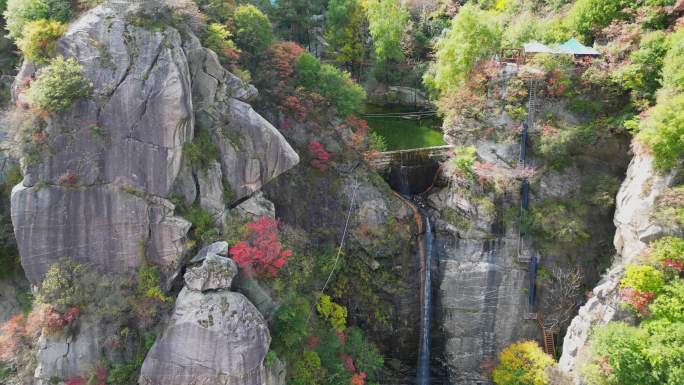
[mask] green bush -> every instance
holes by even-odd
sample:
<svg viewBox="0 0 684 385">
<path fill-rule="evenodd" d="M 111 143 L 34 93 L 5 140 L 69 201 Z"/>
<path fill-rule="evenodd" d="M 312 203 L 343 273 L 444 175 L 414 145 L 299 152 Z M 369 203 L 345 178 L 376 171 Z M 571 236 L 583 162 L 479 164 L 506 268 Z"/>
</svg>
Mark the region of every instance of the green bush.
<svg viewBox="0 0 684 385">
<path fill-rule="evenodd" d="M 508 346 L 499 354 L 499 362 L 493 373 L 494 384 L 501 385 L 544 385 L 548 384 L 549 378 L 546 369 L 551 366 L 554 362 L 553 358 L 544 353 L 537 343 L 533 341 L 516 342 Z"/>
<path fill-rule="evenodd" d="M 183 154 L 197 170 L 207 170 L 211 166 L 213 162 L 219 160 L 221 155 L 220 150 L 207 130 L 199 127 L 196 127 L 195 136 L 192 142 L 186 143 L 183 148 Z"/>
<path fill-rule="evenodd" d="M 321 361 L 318 355 L 314 352 L 310 350 L 305 350 L 300 360 L 295 363 L 291 381 L 289 383 L 292 385 L 315 385 L 320 384 L 323 379 L 323 370 L 321 366 Z"/>
<path fill-rule="evenodd" d="M 17 41 L 17 45 L 24 55 L 27 60 L 39 63 L 43 63 L 48 61 L 55 50 L 56 46 L 56 40 L 66 32 L 67 26 L 57 21 L 44 20 L 30 21 L 24 27 L 23 36 Z"/>
<path fill-rule="evenodd" d="M 37 292 L 36 300 L 41 303 L 49 304 L 61 312 L 65 311 L 70 307 L 74 307 L 83 308 L 93 300 L 93 275 L 85 266 L 71 259 L 65 258 L 50 266 Z"/>
<path fill-rule="evenodd" d="M 349 329 L 348 329 L 346 342 L 344 346 L 346 353 L 354 357 L 354 363 L 357 370 L 365 372 L 368 376 L 368 381 L 373 381 L 377 380 L 384 363 L 384 359 L 380 354 L 376 346 L 365 339 L 360 329 L 354 327 Z"/>
<path fill-rule="evenodd" d="M 195 0 L 195 1 L 203 13 L 208 17 L 209 21 L 222 23 L 228 19 L 232 14 L 236 6 L 235 1 L 231 0 Z"/>
<path fill-rule="evenodd" d="M 662 294 L 657 297 L 649 307 L 652 316 L 646 324 L 649 330 L 657 330 L 650 323 L 654 321 L 659 323 L 658 327 L 662 328 L 666 324 L 661 321 L 665 321 L 668 325 L 675 322 L 680 322 L 684 323 L 684 281 L 678 279 L 664 287 Z"/>
<path fill-rule="evenodd" d="M 207 32 L 204 38 L 204 46 L 214 51 L 222 61 L 233 59 L 237 59 L 239 52 L 234 42 L 231 40 L 232 36 L 231 32 L 223 25 L 218 23 L 210 23 L 207 28 Z"/>
<path fill-rule="evenodd" d="M 533 233 L 541 239 L 552 242 L 556 244 L 571 244 L 575 245 L 584 243 L 590 239 L 589 230 L 583 220 L 583 214 L 585 214 L 586 207 L 578 207 L 570 202 L 548 200 L 533 206 L 528 219 L 528 225 Z"/>
<path fill-rule="evenodd" d="M 43 19 L 49 19 L 64 22 L 68 21 L 71 16 L 71 0 L 7 0 L 7 8 L 4 14 L 6 22 L 6 28 L 9 32 L 9 37 L 16 40 L 22 37 L 24 30 L 25 24 L 31 21 Z"/>
<path fill-rule="evenodd" d="M 583 37 L 585 43 L 591 43 L 593 40 L 593 32 L 598 29 L 608 26 L 614 20 L 622 16 L 622 10 L 630 3 L 626 0 L 577 0 L 574 4 L 568 15 L 568 22 L 571 29 L 579 35 Z"/>
<path fill-rule="evenodd" d="M 635 105 L 639 107 L 651 104 L 655 99 L 655 92 L 660 88 L 661 84 L 662 71 L 665 57 L 669 47 L 667 35 L 659 30 L 646 35 L 641 39 L 640 48 L 630 54 L 629 63 L 612 76 L 623 86 L 631 91 L 631 97 Z"/>
<path fill-rule="evenodd" d="M 592 361 L 581 369 L 584 379 L 588 385 L 625 385 L 629 384 L 650 385 L 660 384 L 652 375 L 652 368 L 643 352 L 648 346 L 648 334 L 643 330 L 618 321 L 595 330 L 591 338 Z"/>
<path fill-rule="evenodd" d="M 642 120 L 639 127 L 640 132 L 637 135 L 637 140 L 649 147 L 654 159 L 655 167 L 661 170 L 668 170 L 675 166 L 682 157 L 684 153 L 684 94 L 677 94 L 673 96 L 669 96 L 663 93 L 658 102 L 647 118 Z"/>
<path fill-rule="evenodd" d="M 311 308 L 309 301 L 304 297 L 296 295 L 290 295 L 284 304 L 282 304 L 274 316 L 273 341 L 273 347 L 280 356 L 287 357 L 292 353 L 294 348 L 301 346 L 302 342 L 308 333 L 307 322 Z"/>
<path fill-rule="evenodd" d="M 65 111 L 73 107 L 76 101 L 91 94 L 93 86 L 83 75 L 81 65 L 73 58 L 66 59 L 60 56 L 51 61 L 48 66 L 38 71 L 37 78 L 31 85 L 29 92 L 29 98 L 34 105 L 42 110 L 56 113 Z"/>
<path fill-rule="evenodd" d="M 239 48 L 254 55 L 265 51 L 270 45 L 273 40 L 273 34 L 271 22 L 261 11 L 252 5 L 242 5 L 236 8 L 234 15 L 234 23 L 236 29 L 235 40 Z"/>
<path fill-rule="evenodd" d="M 154 266 L 147 264 L 143 264 L 138 269 L 137 275 L 138 291 L 142 297 L 157 300 L 161 302 L 166 302 L 171 299 L 165 295 L 161 287 L 161 275 L 158 269 Z"/>
<path fill-rule="evenodd" d="M 661 264 L 666 261 L 684 262 L 684 239 L 672 236 L 667 236 L 653 242 L 649 245 L 650 249 L 649 256 L 654 263 Z"/>
<path fill-rule="evenodd" d="M 319 60 L 307 52 L 300 54 L 296 61 L 295 67 L 297 75 L 298 83 L 305 88 L 310 90 L 315 89 L 319 82 L 321 70 L 321 64 Z"/>
<path fill-rule="evenodd" d="M 436 59 L 425 78 L 425 83 L 441 92 L 454 91 L 463 86 L 469 75 L 477 62 L 488 57 L 499 49 L 501 38 L 501 32 L 497 21 L 488 13 L 471 4 L 467 4 L 461 8 L 459 12 L 452 22 L 451 28 L 447 34 L 438 40 L 435 45 L 436 53 Z"/>
<path fill-rule="evenodd" d="M 652 266 L 644 265 L 628 265 L 625 271 L 625 273 L 620 283 L 621 287 L 625 288 L 629 287 L 640 292 L 656 293 L 660 293 L 665 285 L 665 277 L 663 273 Z"/>
<path fill-rule="evenodd" d="M 663 82 L 663 87 L 676 89 L 680 91 L 684 90 L 684 28 L 681 28 L 669 36 L 668 40 L 669 44 L 669 49 L 663 60 L 662 74 Z"/>
<path fill-rule="evenodd" d="M 384 152 L 388 150 L 388 145 L 386 139 L 381 135 L 376 132 L 370 132 L 368 136 L 369 145 L 368 146 L 370 150 L 375 151 Z"/>
<path fill-rule="evenodd" d="M 319 89 L 320 93 L 334 104 L 339 114 L 343 116 L 353 113 L 358 112 L 361 108 L 366 97 L 366 94 L 363 88 L 352 80 L 349 73 L 340 71 L 333 66 L 325 64 L 321 66 Z"/>
<path fill-rule="evenodd" d="M 470 179 L 474 178 L 475 174 L 474 175 L 473 167 L 477 159 L 477 151 L 475 147 L 457 147 L 454 151 L 454 155 L 451 160 L 451 163 L 454 168 L 454 172 L 460 176 L 464 178 Z"/>
</svg>

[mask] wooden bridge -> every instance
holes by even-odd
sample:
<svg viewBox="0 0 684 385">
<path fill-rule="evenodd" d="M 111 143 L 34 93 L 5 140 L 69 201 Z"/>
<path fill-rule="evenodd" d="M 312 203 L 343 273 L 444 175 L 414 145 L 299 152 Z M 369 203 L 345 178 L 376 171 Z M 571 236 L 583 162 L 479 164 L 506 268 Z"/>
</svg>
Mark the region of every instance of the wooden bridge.
<svg viewBox="0 0 684 385">
<path fill-rule="evenodd" d="M 454 146 L 450 145 L 440 146 L 402 150 L 383 152 L 378 156 L 371 160 L 370 163 L 371 167 L 377 171 L 384 171 L 392 165 L 412 165 L 418 163 L 427 159 L 431 159 L 437 161 L 443 161 L 448 157 L 449 153 L 453 150 Z"/>
</svg>

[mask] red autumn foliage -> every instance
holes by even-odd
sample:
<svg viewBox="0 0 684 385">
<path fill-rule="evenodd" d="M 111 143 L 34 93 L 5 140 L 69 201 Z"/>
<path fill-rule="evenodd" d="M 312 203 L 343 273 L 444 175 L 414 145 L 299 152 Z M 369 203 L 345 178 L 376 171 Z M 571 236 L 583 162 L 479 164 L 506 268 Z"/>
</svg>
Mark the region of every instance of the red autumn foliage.
<svg viewBox="0 0 684 385">
<path fill-rule="evenodd" d="M 368 375 L 364 372 L 361 372 L 353 375 L 351 381 L 351 385 L 363 385 L 365 384 L 365 380 L 367 376 Z"/>
<path fill-rule="evenodd" d="M 670 268 L 678 272 L 682 272 L 683 269 L 684 271 L 684 262 L 670 259 L 668 259 L 663 261 L 663 266 Z"/>
<path fill-rule="evenodd" d="M 20 352 L 27 349 L 31 349 L 32 345 L 37 339 L 39 335 L 43 321 L 43 312 L 41 307 L 37 307 L 26 318 L 21 314 L 14 315 L 0 327 L 0 362 L 15 362 Z"/>
<path fill-rule="evenodd" d="M 281 79 L 289 79 L 295 74 L 295 61 L 305 50 L 301 46 L 294 42 L 279 42 L 271 46 L 269 50 L 270 64 L 276 71 L 276 75 Z"/>
<path fill-rule="evenodd" d="M 621 299 L 630 305 L 638 312 L 642 315 L 646 316 L 650 314 L 648 307 L 649 303 L 655 298 L 655 294 L 651 292 L 645 292 L 636 290 L 632 288 L 627 287 L 620 290 Z"/>
<path fill-rule="evenodd" d="M 332 153 L 326 151 L 323 145 L 319 142 L 315 140 L 311 140 L 308 145 L 310 153 L 312 157 L 311 166 L 321 171 L 325 171 L 328 166 L 330 162 L 332 157 Z"/>
<path fill-rule="evenodd" d="M 70 377 L 66 382 L 66 385 L 86 385 L 87 383 L 86 379 L 84 377 L 80 376 Z"/>
<path fill-rule="evenodd" d="M 355 373 L 356 369 L 352 357 L 346 354 L 342 354 L 341 357 L 340 357 L 344 364 L 345 370 L 346 370 L 351 373 Z"/>
<path fill-rule="evenodd" d="M 345 332 L 336 332 L 336 335 L 340 344 L 340 345 L 344 346 L 346 344 L 346 340 L 347 336 Z"/>
<path fill-rule="evenodd" d="M 71 307 L 63 314 L 58 311 L 54 309 L 50 309 L 47 314 L 46 319 L 47 325 L 46 325 L 49 330 L 55 332 L 63 330 L 67 326 L 71 324 L 79 317 L 80 313 L 80 309 L 75 307 Z"/>
<path fill-rule="evenodd" d="M 283 111 L 293 114 L 296 120 L 301 122 L 305 120 L 308 114 L 308 109 L 299 97 L 294 95 L 290 95 L 285 97 L 282 102 L 281 106 Z"/>
<path fill-rule="evenodd" d="M 305 346 L 310 349 L 313 350 L 317 349 L 320 346 L 321 342 L 321 338 L 318 336 L 309 336 L 305 341 Z"/>
<path fill-rule="evenodd" d="M 60 186 L 71 186 L 75 185 L 78 181 L 78 177 L 76 173 L 72 170 L 68 170 L 67 173 L 64 174 L 59 177 L 58 182 Z"/>
<path fill-rule="evenodd" d="M 275 277 L 279 271 L 285 264 L 287 260 L 292 254 L 292 250 L 284 250 L 278 236 L 278 221 L 267 217 L 262 217 L 246 225 L 247 233 L 247 239 L 238 243 L 230 249 L 230 254 L 238 265 L 248 274 L 256 273 L 258 275 L 265 275 Z"/>
</svg>

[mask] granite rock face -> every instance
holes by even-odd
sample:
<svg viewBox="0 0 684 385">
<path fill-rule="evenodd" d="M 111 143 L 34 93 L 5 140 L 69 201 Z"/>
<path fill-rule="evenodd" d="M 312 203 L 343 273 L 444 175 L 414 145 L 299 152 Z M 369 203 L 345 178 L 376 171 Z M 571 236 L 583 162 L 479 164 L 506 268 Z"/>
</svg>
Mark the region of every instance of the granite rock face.
<svg viewBox="0 0 684 385">
<path fill-rule="evenodd" d="M 497 229 L 495 216 L 491 209 L 471 201 L 446 189 L 442 189 L 430 194 L 429 205 L 434 218 L 434 226 L 437 240 L 433 266 L 439 266 L 439 274 L 434 274 L 437 293 L 434 303 L 437 308 L 435 323 L 439 325 L 443 346 L 443 358 L 450 383 L 462 385 L 491 384 L 489 378 L 483 368 L 484 364 L 494 361 L 499 351 L 508 344 L 523 339 L 538 340 L 540 333 L 536 320 L 524 320 L 532 311 L 528 304 L 527 291 L 529 284 L 529 276 L 526 263 L 518 259 L 517 247 L 518 243 L 517 232 Z"/>
<path fill-rule="evenodd" d="M 139 384 L 145 385 L 186 385 L 190 384 L 251 385 L 265 385 L 267 378 L 279 378 L 277 371 L 267 371 L 263 363 L 270 344 L 270 337 L 267 324 L 255 306 L 242 294 L 229 291 L 233 278 L 237 272 L 236 264 L 230 259 L 210 253 L 204 258 L 202 266 L 191 268 L 185 275 L 185 286 L 178 296 L 175 309 L 168 326 L 161 337 L 157 340 L 143 363 Z"/>
<path fill-rule="evenodd" d="M 185 287 L 178 296 L 175 309 L 168 326 L 161 337 L 157 339 L 143 364 L 139 383 L 145 385 L 239 385 L 263 385 L 265 371 L 263 361 L 269 347 L 270 339 L 267 324 L 259 312 L 242 294 L 226 291 L 204 293 L 192 290 Z"/>
<path fill-rule="evenodd" d="M 38 162 L 23 162 L 25 179 L 12 193 L 12 216 L 23 265 L 30 282 L 37 283 L 54 260 L 65 257 L 92 264 L 102 271 L 122 273 L 136 268 L 143 260 L 141 245 L 146 245 L 148 259 L 170 271 L 175 270 L 183 251 L 184 237 L 191 224 L 172 215 L 174 207 L 166 198 L 179 172 L 184 144 L 193 138 L 193 115 L 189 72 L 179 32 L 169 27 L 162 31 L 151 31 L 131 25 L 101 6 L 76 20 L 58 43 L 60 54 L 77 58 L 96 91 L 91 98 L 82 100 L 68 113 L 47 118 L 47 132 L 50 151 L 45 151 Z M 35 74 L 35 66 L 26 63 L 17 78 L 22 79 Z M 68 183 L 63 182 L 65 174 L 73 176 Z"/>
<path fill-rule="evenodd" d="M 186 287 L 192 290 L 204 292 L 212 290 L 226 289 L 230 289 L 232 284 L 233 279 L 238 272 L 238 268 L 235 262 L 228 258 L 222 257 L 215 254 L 208 254 L 204 259 L 201 266 L 193 267 L 188 269 L 184 276 Z"/>
<path fill-rule="evenodd" d="M 13 190 L 12 216 L 23 265 L 30 281 L 37 284 L 53 262 L 63 257 L 69 257 L 108 273 L 125 273 L 137 268 L 144 259 L 161 267 L 167 277 L 179 270 L 190 223 L 173 215 L 174 205 L 167 199 L 173 194 L 182 195 L 188 204 L 198 201 L 201 206 L 217 214 L 223 211 L 229 191 L 232 200 L 242 199 L 299 161 L 298 156 L 274 127 L 264 120 L 244 101 L 256 96 L 256 90 L 222 68 L 213 52 L 201 47 L 199 40 L 187 30 L 182 34 L 172 26 L 150 29 L 129 21 L 111 8 L 100 6 L 86 13 L 71 24 L 68 31 L 58 42 L 59 53 L 67 57 L 75 57 L 83 67 L 84 75 L 93 83 L 94 95 L 78 102 L 72 110 L 58 116 L 53 114 L 45 118 L 48 150 L 36 161 L 23 160 L 24 182 Z M 183 156 L 183 148 L 191 142 L 199 129 L 209 129 L 220 147 L 220 155 L 208 170 L 195 170 Z M 26 62 L 16 79 L 33 76 L 37 70 L 35 65 Z M 194 123 L 196 115 L 214 122 L 209 126 Z"/>
<path fill-rule="evenodd" d="M 614 220 L 616 228 L 614 243 L 617 253 L 611 267 L 593 291 L 593 297 L 581 308 L 569 327 L 564 340 L 562 355 L 559 362 L 560 369 L 574 377 L 579 385 L 577 358 L 586 346 L 590 331 L 593 327 L 607 324 L 608 322 L 622 319 L 628 316 L 619 309 L 619 284 L 627 264 L 639 262 L 639 256 L 648 247 L 648 243 L 667 234 L 667 229 L 663 228 L 652 219 L 656 201 L 674 181 L 674 172 L 669 175 L 660 175 L 653 169 L 653 160 L 649 155 L 637 154 L 633 159 L 617 196 Z"/>
<path fill-rule="evenodd" d="M 50 265 L 67 256 L 106 275 L 132 275 L 144 261 L 160 268 L 165 289 L 182 270 L 191 223 L 174 215 L 176 207 L 169 198 L 179 196 L 188 204 L 197 204 L 215 214 L 218 223 L 227 204 L 248 198 L 262 186 L 300 161 L 283 136 L 246 103 L 257 95 L 257 90 L 223 69 L 214 53 L 202 47 L 190 28 L 161 15 L 151 28 L 144 20 L 137 22 L 108 4 L 90 10 L 71 23 L 67 32 L 57 42 L 59 55 L 76 58 L 94 89 L 92 96 L 79 100 L 71 110 L 58 114 L 43 114 L 46 149 L 35 159 L 25 156 L 22 160 L 24 181 L 12 190 L 12 219 L 24 270 L 31 284 L 39 284 Z M 187 270 L 188 287 L 181 292 L 172 324 L 147 363 L 146 368 L 162 368 L 162 378 L 148 371 L 147 384 L 258 384 L 266 374 L 262 363 L 270 342 L 267 325 L 254 306 L 240 294 L 228 292 L 237 269 L 233 262 L 223 257 L 228 251 L 228 244 L 216 244 L 205 250 L 201 266 Z M 101 358 L 100 341 L 113 332 L 84 323 L 83 329 L 67 340 L 44 337 L 38 355 L 37 381 L 79 376 L 87 366 Z M 205 129 L 219 149 L 207 170 L 199 169 L 184 150 Z M 15 80 L 14 96 L 21 99 L 20 82 L 40 71 L 37 66 L 26 61 Z M 164 355 L 178 347 L 179 368 Z M 283 374 L 275 370 L 270 377 L 281 378 Z"/>
<path fill-rule="evenodd" d="M 193 102 L 196 113 L 198 130 L 204 130 L 210 134 L 221 153 L 220 166 L 225 188 L 230 192 L 230 196 L 224 199 L 230 202 L 237 201 L 258 191 L 265 183 L 298 164 L 299 157 L 276 128 L 256 112 L 246 102 L 258 95 L 255 88 L 244 83 L 221 66 L 215 53 L 203 47 L 196 38 L 191 38 L 184 42 L 193 81 Z"/>
</svg>

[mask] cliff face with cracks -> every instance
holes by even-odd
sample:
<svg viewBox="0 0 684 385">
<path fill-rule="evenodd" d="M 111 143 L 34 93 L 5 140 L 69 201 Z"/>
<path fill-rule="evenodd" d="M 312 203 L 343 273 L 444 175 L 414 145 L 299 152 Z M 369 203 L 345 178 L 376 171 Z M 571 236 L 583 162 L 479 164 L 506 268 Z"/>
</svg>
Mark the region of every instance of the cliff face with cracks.
<svg viewBox="0 0 684 385">
<path fill-rule="evenodd" d="M 442 182 L 429 193 L 427 202 L 435 222 L 436 235 L 435 276 L 436 315 L 433 324 L 433 335 L 441 354 L 437 361 L 445 368 L 451 383 L 461 385 L 489 384 L 498 353 L 509 344 L 522 340 L 543 341 L 540 321 L 557 315 L 550 292 L 554 284 L 549 274 L 555 269 L 570 271 L 579 268 L 584 277 L 584 285 L 593 285 L 599 277 L 595 267 L 605 263 L 605 239 L 613 235 L 610 208 L 579 211 L 574 206 L 592 207 L 584 190 L 594 178 L 605 177 L 621 180 L 627 161 L 627 141 L 619 136 L 599 136 L 585 149 L 576 149 L 568 165 L 562 168 L 552 168 L 534 147 L 548 116 L 568 126 L 588 123 L 586 117 L 568 112 L 564 99 L 541 97 L 536 101 L 537 114 L 527 147 L 527 166 L 536 169 L 530 177 L 530 211 L 563 208 L 563 216 L 572 215 L 574 220 L 593 230 L 591 236 L 582 241 L 563 241 L 534 229 L 534 224 L 521 224 L 521 174 L 516 170 L 520 151 L 519 122 L 506 111 L 507 86 L 516 75 L 507 65 L 500 73 L 502 87 L 497 96 L 489 96 L 480 118 L 462 117 L 453 124 L 447 123 L 444 128 L 446 141 L 456 146 L 473 146 L 477 153 L 476 158 L 484 171 L 471 179 L 448 166 L 444 168 Z M 538 258 L 541 273 L 536 278 L 536 303 L 530 304 L 530 259 L 533 255 Z M 519 235 L 521 231 L 528 233 L 519 250 Z M 569 307 L 581 299 L 581 293 L 577 293 L 577 298 L 569 299 Z M 549 228 L 565 218 L 550 218 Z M 560 332 L 568 325 L 563 320 Z M 602 148 L 590 152 L 588 148 Z"/>
<path fill-rule="evenodd" d="M 677 230 L 665 227 L 654 219 L 657 201 L 665 192 L 668 187 L 672 187 L 676 181 L 677 170 L 664 174 L 658 173 L 653 166 L 653 158 L 647 154 L 636 154 L 630 165 L 617 197 L 614 221 L 616 229 L 614 240 L 614 245 L 617 252 L 610 267 L 593 291 L 592 296 L 579 310 L 579 314 L 573 319 L 565 337 L 563 351 L 559 363 L 560 368 L 573 376 L 578 383 L 582 356 L 587 348 L 588 338 L 593 328 L 605 325 L 610 321 L 628 320 L 632 316 L 620 307 L 619 285 L 627 265 L 640 263 L 640 257 L 647 249 L 650 242 L 667 235 L 680 235 Z"/>
<path fill-rule="evenodd" d="M 12 196 L 12 218 L 23 267 L 31 283 L 39 284 L 50 266 L 62 258 L 69 257 L 106 275 L 132 275 L 144 262 L 158 266 L 165 278 L 173 278 L 182 268 L 188 247 L 189 222 L 175 215 L 171 195 L 182 195 L 189 204 L 195 202 L 225 210 L 226 204 L 248 197 L 278 175 L 297 164 L 300 158 L 273 126 L 255 112 L 247 102 L 257 91 L 222 68 L 215 54 L 202 46 L 189 27 L 148 19 L 153 16 L 127 14 L 104 5 L 87 12 L 71 24 L 68 31 L 57 43 L 59 54 L 77 59 L 95 91 L 91 97 L 79 101 L 72 110 L 62 114 L 41 114 L 39 124 L 47 139 L 38 159 L 22 158 L 24 181 L 14 189 Z M 85 317 L 76 336 L 44 336 L 39 343 L 37 383 L 48 383 L 54 378 L 65 379 L 82 374 L 100 360 L 104 337 L 116 332 Z M 183 150 L 200 129 L 205 130 L 219 143 L 220 155 L 209 174 L 192 165 Z M 15 83 L 15 97 L 22 101 L 21 81 L 34 76 L 40 68 L 28 62 L 22 66 Z M 246 313 L 230 313 L 230 323 L 238 326 L 253 322 L 254 307 L 241 296 Z M 218 366 L 211 374 L 219 377 L 232 367 Z M 250 365 L 262 365 L 263 355 L 255 355 Z M 258 327 L 269 334 L 262 318 Z M 164 353 L 174 355 L 175 344 Z M 223 186 L 217 194 L 215 186 Z M 209 378 L 207 383 L 218 383 Z"/>
<path fill-rule="evenodd" d="M 216 137 L 238 135 L 246 138 L 241 148 L 226 140 L 221 147 L 219 178 L 227 178 L 236 199 L 244 197 L 298 162 L 298 157 L 279 133 L 245 103 L 236 98 L 249 98 L 251 89 L 219 66 L 215 54 L 203 48 L 191 34 L 183 39 L 177 29 L 167 26 L 160 30 L 147 29 L 127 21 L 124 16 L 104 7 L 98 7 L 76 20 L 58 43 L 60 55 L 77 58 L 95 89 L 93 96 L 78 103 L 74 109 L 60 116 L 49 115 L 45 120 L 49 151 L 43 151 L 40 160 L 30 163 L 23 161 L 24 182 L 15 188 L 12 198 L 12 215 L 24 269 L 32 282 L 37 284 L 52 262 L 66 256 L 93 265 L 105 272 L 122 273 L 135 269 L 143 261 L 142 248 L 149 262 L 161 266 L 170 275 L 179 268 L 190 223 L 173 215 L 174 205 L 168 200 L 177 185 L 190 182 L 182 179 L 183 147 L 194 139 L 196 111 L 207 129 Z M 38 68 L 26 62 L 17 77 L 18 81 L 33 76 Z M 60 177 L 68 173 L 76 175 L 76 182 L 68 187 L 60 183 Z M 208 111 L 214 113 L 211 122 L 206 122 Z"/>
</svg>

